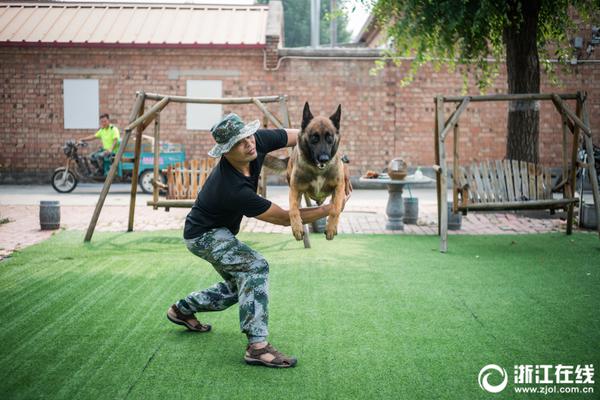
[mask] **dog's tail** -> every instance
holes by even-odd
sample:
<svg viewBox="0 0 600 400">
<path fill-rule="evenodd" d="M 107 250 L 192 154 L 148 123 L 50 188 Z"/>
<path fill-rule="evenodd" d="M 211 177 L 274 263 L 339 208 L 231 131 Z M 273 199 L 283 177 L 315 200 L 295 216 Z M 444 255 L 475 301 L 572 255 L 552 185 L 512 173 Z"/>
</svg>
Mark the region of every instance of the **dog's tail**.
<svg viewBox="0 0 600 400">
<path fill-rule="evenodd" d="M 267 154 L 265 157 L 263 164 L 266 167 L 278 173 L 282 173 L 286 171 L 289 159 L 289 157 L 282 159 Z"/>
</svg>

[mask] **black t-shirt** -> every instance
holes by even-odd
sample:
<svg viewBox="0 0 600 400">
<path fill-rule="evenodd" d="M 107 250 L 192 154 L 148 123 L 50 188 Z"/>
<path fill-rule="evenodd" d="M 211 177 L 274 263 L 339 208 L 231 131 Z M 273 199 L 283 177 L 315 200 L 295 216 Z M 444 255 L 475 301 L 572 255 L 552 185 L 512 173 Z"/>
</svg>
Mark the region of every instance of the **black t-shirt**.
<svg viewBox="0 0 600 400">
<path fill-rule="evenodd" d="M 262 214 L 270 207 L 271 202 L 256 193 L 260 171 L 266 154 L 287 145 L 287 132 L 282 129 L 271 130 L 265 129 L 259 129 L 255 134 L 257 158 L 249 163 L 251 176 L 245 176 L 231 165 L 223 156 L 207 179 L 186 219 L 183 238 L 188 239 L 198 237 L 203 233 L 214 228 L 223 227 L 228 228 L 235 236 L 239 231 L 242 216 L 252 217 Z"/>
</svg>

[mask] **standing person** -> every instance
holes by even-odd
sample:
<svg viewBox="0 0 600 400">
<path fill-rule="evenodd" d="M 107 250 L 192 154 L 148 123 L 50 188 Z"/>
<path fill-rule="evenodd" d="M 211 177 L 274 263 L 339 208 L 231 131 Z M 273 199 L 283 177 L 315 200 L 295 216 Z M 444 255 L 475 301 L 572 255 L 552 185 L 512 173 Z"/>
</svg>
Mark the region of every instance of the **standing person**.
<svg viewBox="0 0 600 400">
<path fill-rule="evenodd" d="M 91 154 L 90 158 L 92 162 L 97 168 L 97 175 L 104 175 L 104 158 L 109 157 L 118 151 L 120 140 L 120 133 L 118 128 L 110 123 L 109 114 L 105 113 L 100 116 L 100 129 L 93 135 L 82 138 L 81 141 L 90 141 L 98 138 L 101 140 L 102 146 L 99 150 Z"/>
<path fill-rule="evenodd" d="M 171 306 L 167 312 L 167 318 L 173 323 L 185 326 L 191 331 L 208 332 L 212 326 L 200 322 L 194 314 L 198 312 L 221 311 L 239 302 L 239 317 L 241 331 L 249 338 L 244 358 L 248 364 L 285 368 L 296 366 L 297 359 L 279 352 L 267 341 L 268 331 L 268 287 L 269 265 L 263 256 L 236 238 L 242 217 L 254 217 L 263 221 L 286 226 L 290 225 L 289 213 L 256 193 L 261 167 L 266 154 L 277 149 L 296 145 L 299 129 L 259 129 L 259 120 L 246 124 L 235 114 L 228 114 L 210 130 L 217 144 L 207 153 L 213 157 L 221 157 L 199 194 L 185 222 L 184 237 L 187 248 L 194 254 L 210 263 L 224 280 L 202 291 L 193 292 Z M 309 223 L 328 215 L 331 205 L 323 205 L 319 207 L 300 209 L 302 222 Z M 347 179 L 347 197 L 350 193 L 351 187 Z"/>
</svg>

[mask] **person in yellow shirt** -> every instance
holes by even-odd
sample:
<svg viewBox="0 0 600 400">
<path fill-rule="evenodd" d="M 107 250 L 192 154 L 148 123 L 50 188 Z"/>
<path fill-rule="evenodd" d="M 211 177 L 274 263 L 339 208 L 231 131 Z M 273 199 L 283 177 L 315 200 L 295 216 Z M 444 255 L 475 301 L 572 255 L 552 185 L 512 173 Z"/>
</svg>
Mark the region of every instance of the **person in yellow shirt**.
<svg viewBox="0 0 600 400">
<path fill-rule="evenodd" d="M 101 140 L 102 146 L 99 150 L 91 154 L 90 158 L 92 162 L 97 168 L 97 175 L 103 175 L 104 158 L 109 157 L 113 154 L 115 154 L 119 147 L 120 139 L 120 133 L 118 128 L 110 123 L 110 119 L 108 114 L 105 113 L 100 116 L 100 129 L 93 135 L 88 136 L 81 139 L 82 142 L 94 140 L 98 138 Z"/>
</svg>

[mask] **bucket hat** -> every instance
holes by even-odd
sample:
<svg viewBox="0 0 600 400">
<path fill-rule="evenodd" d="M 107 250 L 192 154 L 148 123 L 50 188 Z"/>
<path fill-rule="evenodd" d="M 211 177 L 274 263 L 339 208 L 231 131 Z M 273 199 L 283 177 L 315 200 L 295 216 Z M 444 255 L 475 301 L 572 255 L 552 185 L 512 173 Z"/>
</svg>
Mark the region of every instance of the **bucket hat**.
<svg viewBox="0 0 600 400">
<path fill-rule="evenodd" d="M 245 138 L 254 134 L 260 126 L 259 120 L 255 120 L 247 124 L 246 125 L 236 113 L 230 113 L 212 127 L 210 131 L 217 144 L 208 152 L 208 155 L 216 158 L 228 152 L 236 143 Z"/>
</svg>

